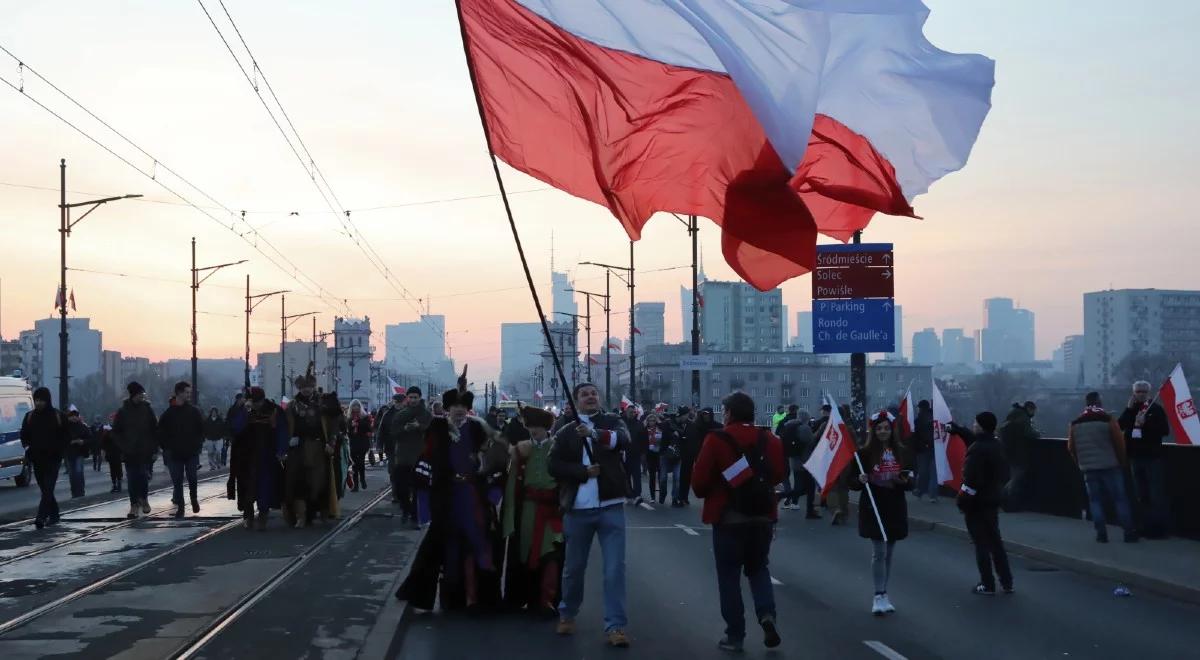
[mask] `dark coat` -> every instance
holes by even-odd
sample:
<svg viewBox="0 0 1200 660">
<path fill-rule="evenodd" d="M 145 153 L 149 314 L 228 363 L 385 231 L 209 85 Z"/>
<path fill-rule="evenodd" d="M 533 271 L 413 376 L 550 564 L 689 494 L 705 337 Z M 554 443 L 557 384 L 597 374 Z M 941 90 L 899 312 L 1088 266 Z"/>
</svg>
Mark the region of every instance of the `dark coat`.
<svg viewBox="0 0 1200 660">
<path fill-rule="evenodd" d="M 583 464 L 584 444 L 576 429 L 578 422 L 577 416 L 572 423 L 564 424 L 554 436 L 554 446 L 551 451 L 549 462 L 549 471 L 559 484 L 561 509 L 565 512 L 573 509 L 579 487 L 588 481 L 587 469 Z M 630 444 L 629 432 L 623 421 L 616 415 L 608 413 L 598 413 L 590 417 L 595 429 L 616 432 L 616 447 L 608 448 L 596 443 L 592 444 L 593 462 L 601 467 L 598 483 L 600 501 L 626 497 L 628 493 L 627 478 L 620 452 Z"/>
<path fill-rule="evenodd" d="M 264 500 L 269 508 L 278 508 L 283 498 L 284 473 L 280 458 L 286 450 L 290 438 L 284 411 L 271 401 L 265 401 L 257 412 L 238 405 L 232 409 L 229 418 L 229 429 L 233 435 L 230 447 L 229 474 L 227 484 L 227 497 L 238 501 L 238 509 L 244 511 L 256 501 Z"/>
<path fill-rule="evenodd" d="M 424 448 L 426 432 L 430 427 L 432 416 L 422 401 L 416 406 L 401 405 L 386 418 L 385 426 L 381 431 L 384 449 L 389 456 L 394 456 L 393 465 L 410 466 L 416 463 Z M 411 423 L 417 424 L 412 429 L 405 428 Z"/>
<path fill-rule="evenodd" d="M 1026 468 L 1030 465 L 1032 448 L 1032 443 L 1038 439 L 1040 435 L 1033 426 L 1032 418 L 1023 407 L 1015 405 L 1010 410 L 1004 422 L 998 429 L 999 435 L 1007 460 L 1012 467 Z"/>
<path fill-rule="evenodd" d="M 116 414 L 111 432 L 117 446 L 121 451 L 124 460 L 132 462 L 150 463 L 158 446 L 156 435 L 157 418 L 149 403 L 136 403 L 128 398 Z"/>
<path fill-rule="evenodd" d="M 816 437 L 809 425 L 795 417 L 785 421 L 781 426 L 781 433 L 780 438 L 784 444 L 785 453 L 788 458 L 798 458 L 807 460 L 815 447 Z"/>
<path fill-rule="evenodd" d="M 373 435 L 371 418 L 363 413 L 356 421 L 353 417 L 347 417 L 346 422 L 347 430 L 349 437 L 350 450 L 353 455 L 364 455 L 369 451 Z"/>
<path fill-rule="evenodd" d="M 908 534 L 907 502 L 905 491 L 910 490 L 914 485 L 911 480 L 906 486 L 897 483 L 895 487 L 878 487 L 872 484 L 871 491 L 889 541 L 897 541 L 905 539 Z M 852 490 L 862 491 L 858 505 L 859 516 L 858 529 L 860 537 L 876 540 L 883 540 L 871 503 L 871 499 L 865 491 L 865 486 L 857 479 L 861 472 L 858 467 L 858 461 L 852 461 L 843 474 L 844 483 Z M 868 472 L 872 471 L 877 463 L 867 450 L 858 450 L 859 459 Z M 911 468 L 904 455 L 904 451 L 900 449 L 899 454 L 902 470 Z"/>
<path fill-rule="evenodd" d="M 954 431 L 970 443 L 966 453 L 963 471 L 963 489 L 960 501 L 960 508 L 965 511 L 1001 506 L 1003 499 L 1004 488 L 1009 478 L 1009 470 L 1002 446 L 992 433 L 974 434 L 967 430 L 956 427 Z M 969 493 L 968 488 L 975 491 L 973 495 Z"/>
<path fill-rule="evenodd" d="M 1127 455 L 1131 458 L 1159 458 L 1164 454 L 1163 439 L 1169 434 L 1170 430 L 1166 412 L 1160 404 L 1155 403 L 1148 408 L 1140 438 L 1134 438 L 1133 433 L 1137 416 L 1140 411 L 1140 407 L 1127 408 L 1121 415 L 1119 419 L 1119 425 L 1125 436 Z"/>
<path fill-rule="evenodd" d="M 206 440 L 219 440 L 225 438 L 227 432 L 226 421 L 219 416 L 215 418 L 206 415 L 203 424 L 203 438 Z"/>
<path fill-rule="evenodd" d="M 913 451 L 920 453 L 930 452 L 933 448 L 933 416 L 931 410 L 919 410 L 914 421 L 914 431 L 910 439 Z"/>
<path fill-rule="evenodd" d="M 65 454 L 66 458 L 73 459 L 89 455 L 90 451 L 90 442 L 92 435 L 90 428 L 78 419 L 72 420 L 69 416 L 67 419 L 67 426 L 68 444 L 66 445 Z"/>
<path fill-rule="evenodd" d="M 198 456 L 203 447 L 205 419 L 199 409 L 189 403 L 168 406 L 159 419 L 157 429 L 158 444 L 163 450 L 165 455 L 169 454 L 173 460 L 185 460 Z"/>
<path fill-rule="evenodd" d="M 49 405 L 41 410 L 30 410 L 24 417 L 20 431 L 21 446 L 26 448 L 31 459 L 35 461 L 46 460 L 61 460 L 66 449 L 68 441 L 67 421 L 61 412 Z"/>
</svg>

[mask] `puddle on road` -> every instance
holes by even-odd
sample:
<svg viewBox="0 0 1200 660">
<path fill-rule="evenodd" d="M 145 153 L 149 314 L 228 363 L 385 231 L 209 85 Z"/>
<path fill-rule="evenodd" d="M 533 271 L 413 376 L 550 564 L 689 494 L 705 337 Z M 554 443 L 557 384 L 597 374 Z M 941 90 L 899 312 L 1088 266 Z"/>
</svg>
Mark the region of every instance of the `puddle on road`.
<svg viewBox="0 0 1200 660">
<path fill-rule="evenodd" d="M 34 579 L 14 579 L 12 580 L 0 580 L 0 598 L 17 598 L 47 591 L 54 588 L 58 583 L 54 581 Z"/>
</svg>

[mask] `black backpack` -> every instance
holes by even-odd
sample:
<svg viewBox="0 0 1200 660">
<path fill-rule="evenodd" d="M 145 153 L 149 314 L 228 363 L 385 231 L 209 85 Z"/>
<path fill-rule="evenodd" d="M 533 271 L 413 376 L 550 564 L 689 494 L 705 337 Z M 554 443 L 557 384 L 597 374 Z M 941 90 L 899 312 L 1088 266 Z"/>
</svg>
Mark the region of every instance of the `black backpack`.
<svg viewBox="0 0 1200 660">
<path fill-rule="evenodd" d="M 768 436 L 766 432 L 760 429 L 757 441 L 754 447 L 744 451 L 731 435 L 723 431 L 713 432 L 733 449 L 738 459 L 744 455 L 754 475 L 738 486 L 730 489 L 729 507 L 734 511 L 748 517 L 762 517 L 771 515 L 777 502 L 777 496 L 773 485 L 769 480 L 770 471 L 765 460 L 765 454 Z"/>
</svg>

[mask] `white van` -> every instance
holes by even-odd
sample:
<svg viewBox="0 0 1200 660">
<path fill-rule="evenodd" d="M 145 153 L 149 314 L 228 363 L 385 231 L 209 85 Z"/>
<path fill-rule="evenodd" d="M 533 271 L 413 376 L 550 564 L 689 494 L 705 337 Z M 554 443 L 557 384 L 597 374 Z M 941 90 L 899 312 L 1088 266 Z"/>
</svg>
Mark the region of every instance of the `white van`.
<svg viewBox="0 0 1200 660">
<path fill-rule="evenodd" d="M 26 486 L 32 481 L 32 465 L 26 465 L 23 449 L 20 442 L 20 429 L 25 415 L 34 408 L 30 388 L 25 380 L 18 378 L 0 377 L 0 479 L 13 479 L 18 488 Z"/>
</svg>

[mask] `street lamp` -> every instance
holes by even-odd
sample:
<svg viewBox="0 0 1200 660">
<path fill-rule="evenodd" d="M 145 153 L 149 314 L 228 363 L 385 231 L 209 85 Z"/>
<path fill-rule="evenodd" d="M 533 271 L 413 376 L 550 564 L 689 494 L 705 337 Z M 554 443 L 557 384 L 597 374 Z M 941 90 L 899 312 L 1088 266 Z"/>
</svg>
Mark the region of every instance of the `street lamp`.
<svg viewBox="0 0 1200 660">
<path fill-rule="evenodd" d="M 192 350 L 191 359 L 191 381 L 194 403 L 199 407 L 200 399 L 200 393 L 198 385 L 198 369 L 197 346 L 198 341 L 197 324 L 197 293 L 201 284 L 222 268 L 238 265 L 246 263 L 245 259 L 238 261 L 200 268 L 196 267 L 196 239 L 192 236 L 191 243 L 191 254 L 192 262 L 191 273 L 192 281 L 191 285 L 192 293 L 191 299 L 192 307 L 191 346 Z M 198 277 L 201 272 L 206 272 L 203 278 Z"/>
<path fill-rule="evenodd" d="M 631 344 L 630 357 L 630 401 L 635 400 L 635 393 L 633 389 L 633 367 L 635 363 L 633 348 L 634 324 L 634 281 L 633 250 L 631 241 L 630 266 L 626 267 L 594 262 L 581 262 L 580 265 L 590 265 L 604 268 L 606 272 L 606 336 L 605 340 L 606 368 L 606 406 L 611 409 L 611 340 L 609 295 L 611 295 L 611 277 L 615 272 L 618 278 L 625 282 L 630 293 L 630 340 Z M 628 279 L 621 276 L 622 271 L 627 274 Z"/>
<path fill-rule="evenodd" d="M 130 194 L 68 204 L 66 200 L 66 159 L 60 159 L 60 279 L 60 290 L 58 298 L 60 315 L 59 378 L 59 406 L 64 410 L 68 408 L 69 388 L 68 352 L 69 336 L 67 316 L 67 286 L 66 241 L 73 227 L 80 222 L 98 207 L 109 202 L 143 197 L 139 194 Z M 73 222 L 70 218 L 70 209 L 86 206 L 91 207 Z"/>
<path fill-rule="evenodd" d="M 247 273 L 246 280 L 245 336 L 245 349 L 244 382 L 245 393 L 249 396 L 250 382 L 250 319 L 252 311 L 262 302 L 274 295 L 286 294 L 290 290 L 281 290 L 252 296 L 250 293 L 250 275 Z"/>
</svg>

